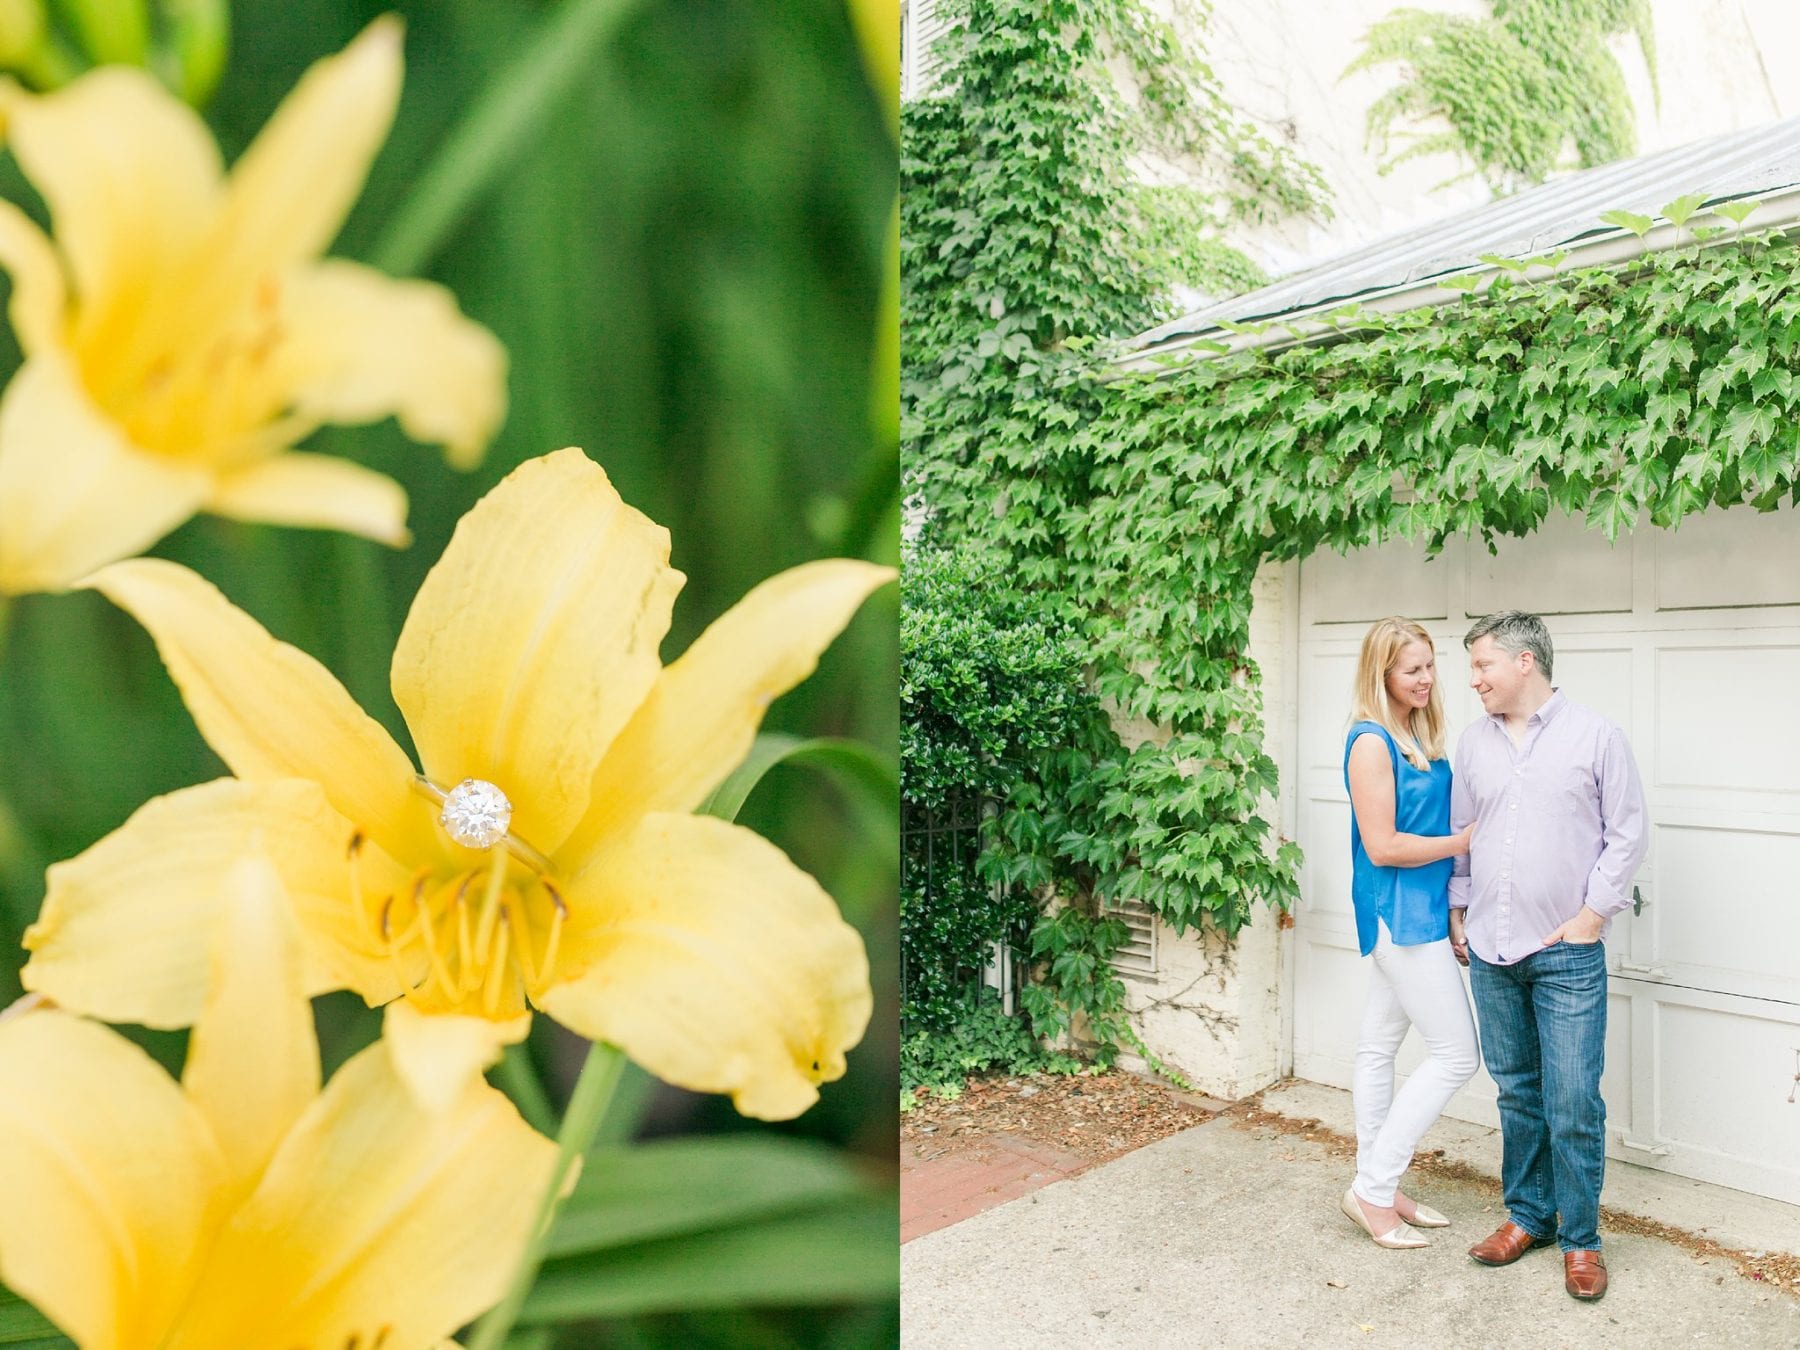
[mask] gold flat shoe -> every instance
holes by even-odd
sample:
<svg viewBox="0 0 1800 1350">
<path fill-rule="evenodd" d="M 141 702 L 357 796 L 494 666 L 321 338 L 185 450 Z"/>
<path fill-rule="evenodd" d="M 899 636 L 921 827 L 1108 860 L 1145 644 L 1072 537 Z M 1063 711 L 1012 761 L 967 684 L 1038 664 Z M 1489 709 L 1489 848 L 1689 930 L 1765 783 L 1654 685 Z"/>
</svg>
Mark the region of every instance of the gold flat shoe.
<svg viewBox="0 0 1800 1350">
<path fill-rule="evenodd" d="M 1414 1200 L 1415 1216 L 1406 1222 L 1415 1228 L 1440 1228 L 1450 1226 L 1451 1221 L 1439 1212 Z"/>
<path fill-rule="evenodd" d="M 1380 1246 L 1391 1249 L 1405 1249 L 1428 1247 L 1431 1243 L 1404 1221 L 1398 1221 L 1395 1228 L 1385 1233 L 1376 1233 L 1367 1217 L 1363 1213 L 1352 1188 L 1346 1190 L 1341 1201 L 1341 1209 L 1348 1217 L 1366 1232 Z"/>
</svg>

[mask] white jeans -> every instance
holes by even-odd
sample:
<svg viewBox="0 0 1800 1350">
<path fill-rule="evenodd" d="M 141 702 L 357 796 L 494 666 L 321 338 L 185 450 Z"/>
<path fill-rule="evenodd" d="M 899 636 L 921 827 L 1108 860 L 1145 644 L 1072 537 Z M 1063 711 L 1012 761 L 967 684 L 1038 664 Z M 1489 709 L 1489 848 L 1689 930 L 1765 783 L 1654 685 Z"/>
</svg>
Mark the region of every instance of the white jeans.
<svg viewBox="0 0 1800 1350">
<path fill-rule="evenodd" d="M 1378 941 L 1372 953 L 1371 981 L 1355 1058 L 1352 1087 L 1358 1139 L 1356 1193 L 1370 1205 L 1392 1206 L 1400 1177 L 1410 1164 L 1417 1143 L 1456 1092 L 1473 1076 L 1479 1063 L 1476 1033 L 1459 967 L 1448 939 L 1420 945 L 1393 945 L 1385 924 L 1378 922 Z M 1395 1094 L 1395 1058 L 1410 1026 L 1418 1029 L 1430 1054 Z"/>
</svg>

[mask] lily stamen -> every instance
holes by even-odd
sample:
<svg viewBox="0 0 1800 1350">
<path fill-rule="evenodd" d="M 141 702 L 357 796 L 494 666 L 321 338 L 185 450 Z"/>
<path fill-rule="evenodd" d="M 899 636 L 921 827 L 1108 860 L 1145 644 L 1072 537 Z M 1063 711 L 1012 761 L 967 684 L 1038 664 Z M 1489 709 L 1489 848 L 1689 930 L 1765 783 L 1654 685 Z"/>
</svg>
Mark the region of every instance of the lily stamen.
<svg viewBox="0 0 1800 1350">
<path fill-rule="evenodd" d="M 494 950 L 486 971 L 486 981 L 482 993 L 482 1005 L 486 1015 L 493 1016 L 496 1010 L 506 969 L 506 960 L 509 937 L 509 925 L 500 925 L 494 931 Z M 498 907 L 503 913 L 508 907 L 502 902 Z"/>
<path fill-rule="evenodd" d="M 539 975 L 531 956 L 531 942 L 528 924 L 522 900 L 518 906 L 502 905 L 502 912 L 508 919 L 513 942 L 517 950 L 516 958 L 527 989 L 535 994 L 539 988 Z"/>
<path fill-rule="evenodd" d="M 420 931 L 430 964 L 430 972 L 445 992 L 446 996 L 454 998 L 456 987 L 439 951 L 435 929 L 435 924 L 428 907 L 422 902 L 421 893 L 425 884 L 425 878 L 421 878 L 415 887 L 414 896 L 416 910 L 415 927 Z"/>
<path fill-rule="evenodd" d="M 556 886 L 546 877 L 539 877 L 540 884 L 552 900 L 553 907 L 548 934 L 540 967 L 546 976 L 555 970 L 561 932 L 569 911 Z"/>
<path fill-rule="evenodd" d="M 491 942 L 493 942 L 501 897 L 506 877 L 508 855 L 503 851 L 494 851 L 491 862 L 475 934 L 474 950 L 476 963 L 484 966 L 489 962 Z"/>
<path fill-rule="evenodd" d="M 369 920 L 360 872 L 360 856 L 366 837 L 359 828 L 353 832 L 347 849 L 348 875 L 352 906 L 361 923 L 367 924 Z"/>
</svg>

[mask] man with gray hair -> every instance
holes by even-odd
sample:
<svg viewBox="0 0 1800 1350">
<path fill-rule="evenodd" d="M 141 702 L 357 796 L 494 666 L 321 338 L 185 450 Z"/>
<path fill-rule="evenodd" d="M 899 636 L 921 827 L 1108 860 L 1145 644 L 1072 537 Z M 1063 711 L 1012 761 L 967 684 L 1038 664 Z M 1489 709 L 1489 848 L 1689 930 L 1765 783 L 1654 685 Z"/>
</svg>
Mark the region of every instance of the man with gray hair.
<svg viewBox="0 0 1800 1350">
<path fill-rule="evenodd" d="M 1502 1184 L 1510 1219 L 1469 1253 L 1479 1263 L 1501 1267 L 1554 1240 L 1563 1247 L 1566 1291 L 1577 1299 L 1599 1299 L 1608 1285 L 1597 1225 L 1605 1146 L 1605 1108 L 1600 1092 L 1606 1033 L 1607 972 L 1604 942 L 1612 916 L 1631 905 L 1632 878 L 1647 849 L 1648 819 L 1637 766 L 1621 729 L 1552 686 L 1553 648 L 1546 627 L 1536 615 L 1510 610 L 1480 619 L 1466 634 L 1472 682 L 1487 715 L 1464 731 L 1456 749 L 1450 831 L 1476 823 L 1467 858 L 1457 858 L 1450 886 L 1450 938 L 1458 959 L 1469 966 L 1484 1061 L 1498 1088 L 1503 1143 Z"/>
</svg>

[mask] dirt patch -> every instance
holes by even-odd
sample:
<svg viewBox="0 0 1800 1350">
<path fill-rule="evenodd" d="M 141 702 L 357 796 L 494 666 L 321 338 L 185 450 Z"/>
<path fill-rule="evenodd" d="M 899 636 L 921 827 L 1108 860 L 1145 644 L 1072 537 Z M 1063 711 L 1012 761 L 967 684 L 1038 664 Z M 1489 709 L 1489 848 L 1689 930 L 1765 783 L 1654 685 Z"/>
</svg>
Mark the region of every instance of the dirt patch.
<svg viewBox="0 0 1800 1350">
<path fill-rule="evenodd" d="M 901 1117 L 901 1149 L 927 1161 L 951 1153 L 978 1153 L 1000 1138 L 1022 1138 L 1077 1155 L 1092 1164 L 1116 1157 L 1209 1120 L 1215 1112 L 1199 1099 L 1119 1069 L 1098 1073 L 981 1078 L 970 1080 L 959 1099 L 944 1101 L 920 1093 L 915 1106 Z"/>
<path fill-rule="evenodd" d="M 1718 1263 L 1747 1279 L 1800 1299 L 1800 1256 L 1784 1252 L 1743 1251 L 1672 1225 L 1602 1205 L 1600 1223 L 1602 1230 L 1657 1238 L 1685 1249 L 1701 1264 Z M 1323 1146 L 1333 1157 L 1354 1164 L 1356 1141 L 1332 1130 L 1316 1119 L 1285 1116 L 1262 1108 L 1259 1095 L 1235 1103 L 1222 1112 L 1238 1128 L 1272 1130 L 1285 1136 L 1301 1138 Z M 1498 1202 L 1502 1191 L 1497 1179 L 1460 1161 L 1446 1158 L 1442 1149 L 1414 1155 L 1411 1171 L 1473 1186 Z"/>
</svg>

